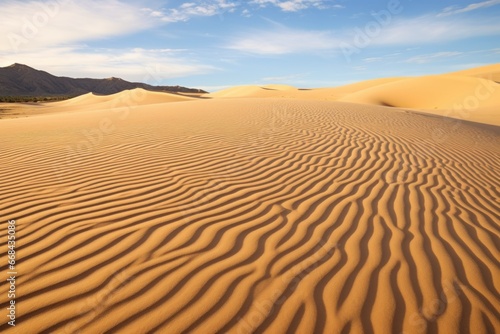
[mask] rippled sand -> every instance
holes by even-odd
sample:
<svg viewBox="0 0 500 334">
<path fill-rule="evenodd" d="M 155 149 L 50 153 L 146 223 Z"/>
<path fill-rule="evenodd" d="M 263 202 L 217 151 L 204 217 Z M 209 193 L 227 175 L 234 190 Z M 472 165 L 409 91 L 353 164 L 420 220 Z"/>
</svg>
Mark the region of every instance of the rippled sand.
<svg viewBox="0 0 500 334">
<path fill-rule="evenodd" d="M 8 333 L 364 333 L 455 333 L 460 332 L 491 333 L 500 330 L 499 297 L 500 134 L 498 128 L 370 105 L 288 98 L 173 99 L 138 90 L 107 98 L 90 96 L 49 105 L 44 116 L 0 120 L 2 231 L 6 231 L 7 219 L 17 219 L 18 231 L 17 327 L 0 324 L 0 331 Z M 1 283 L 1 308 L 5 310 L 7 283 Z"/>
</svg>

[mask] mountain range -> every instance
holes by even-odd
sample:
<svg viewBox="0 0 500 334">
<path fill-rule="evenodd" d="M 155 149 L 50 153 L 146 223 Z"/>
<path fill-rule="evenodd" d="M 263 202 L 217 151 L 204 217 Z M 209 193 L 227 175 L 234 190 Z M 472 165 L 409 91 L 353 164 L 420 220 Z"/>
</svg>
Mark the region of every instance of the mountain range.
<svg viewBox="0 0 500 334">
<path fill-rule="evenodd" d="M 75 96 L 85 94 L 91 92 L 95 94 L 107 95 L 117 93 L 128 89 L 141 88 L 151 91 L 178 92 L 183 93 L 205 93 L 203 90 L 183 87 L 181 86 L 153 86 L 145 83 L 129 82 L 122 79 L 113 77 L 104 79 L 78 78 L 62 77 L 55 76 L 47 72 L 35 69 L 26 65 L 16 63 L 6 67 L 0 67 L 0 96 Z"/>
</svg>

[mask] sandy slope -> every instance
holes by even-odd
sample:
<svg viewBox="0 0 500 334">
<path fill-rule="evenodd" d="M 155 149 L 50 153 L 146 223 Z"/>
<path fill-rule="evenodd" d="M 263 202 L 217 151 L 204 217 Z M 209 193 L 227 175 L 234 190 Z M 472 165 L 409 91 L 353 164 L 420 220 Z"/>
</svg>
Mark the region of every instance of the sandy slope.
<svg viewBox="0 0 500 334">
<path fill-rule="evenodd" d="M 391 80 L 370 85 L 363 83 L 358 84 L 359 89 L 351 90 L 349 94 L 345 94 L 336 100 L 340 101 L 398 107 L 440 116 L 444 116 L 456 119 L 500 126 L 500 63 L 441 75 L 426 76 L 410 78 L 395 78 Z"/>
<path fill-rule="evenodd" d="M 56 113 L 20 119 L 0 120 L 1 232 L 6 231 L 6 219 L 18 220 L 18 326 L 13 330 L 1 322 L 1 333 L 350 333 L 454 333 L 461 332 L 491 333 L 500 331 L 499 291 L 500 137 L 498 129 L 370 105 L 277 98 L 237 98 L 149 104 L 147 97 L 141 105 L 121 103 L 109 109 L 88 105 L 107 103 L 88 95 L 74 105 L 61 103 Z M 0 280 L 0 307 L 5 310 L 7 283 Z M 6 236 L 1 233 L 0 243 L 5 246 Z M 0 271 L 7 272 L 3 261 Z"/>
<path fill-rule="evenodd" d="M 500 125 L 500 84 L 493 81 L 474 77 L 446 75 L 438 75 L 404 79 L 361 90 L 343 97 L 340 101 L 371 104 L 404 108 L 416 109 L 439 115 L 443 115 L 469 121 Z M 493 112 L 495 107 L 497 111 Z"/>
</svg>

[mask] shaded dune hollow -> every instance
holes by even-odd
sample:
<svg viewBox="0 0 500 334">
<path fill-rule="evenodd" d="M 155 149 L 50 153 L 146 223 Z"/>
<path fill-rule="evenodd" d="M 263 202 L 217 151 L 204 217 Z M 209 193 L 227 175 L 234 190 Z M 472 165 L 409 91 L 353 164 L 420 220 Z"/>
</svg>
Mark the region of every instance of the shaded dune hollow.
<svg viewBox="0 0 500 334">
<path fill-rule="evenodd" d="M 0 121 L 1 231 L 7 230 L 7 219 L 17 219 L 17 311 L 16 328 L 0 323 L 1 333 L 438 333 L 494 333 L 500 331 L 500 227 L 500 136 L 499 129 L 440 117 L 429 117 L 392 108 L 337 102 L 283 99 L 255 99 L 237 98 L 168 103 L 52 114 Z M 0 281 L 0 309 L 7 308 L 7 281 Z M 6 261 L 2 261 L 0 271 L 7 272 Z M 6 235 L 2 232 L 0 243 L 6 245 Z"/>
</svg>

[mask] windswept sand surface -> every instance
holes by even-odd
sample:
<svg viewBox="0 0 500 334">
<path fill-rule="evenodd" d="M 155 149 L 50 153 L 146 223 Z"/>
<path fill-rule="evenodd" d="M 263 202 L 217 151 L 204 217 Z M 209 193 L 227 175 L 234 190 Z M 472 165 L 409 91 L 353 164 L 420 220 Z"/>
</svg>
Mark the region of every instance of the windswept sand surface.
<svg viewBox="0 0 500 334">
<path fill-rule="evenodd" d="M 106 98 L 87 96 L 53 105 L 54 113 L 34 117 L 0 120 L 1 231 L 7 230 L 6 219 L 18 219 L 17 327 L 9 328 L 3 320 L 0 331 L 7 333 L 408 333 L 492 333 L 500 331 L 500 226 L 500 134 L 498 128 L 427 116 L 379 106 L 289 98 L 226 98 L 172 102 L 137 91 Z M 6 310 L 6 280 L 1 281 L 0 308 Z M 290 91 L 294 89 L 274 86 L 273 90 Z M 0 244 L 6 244 L 3 231 Z"/>
</svg>

